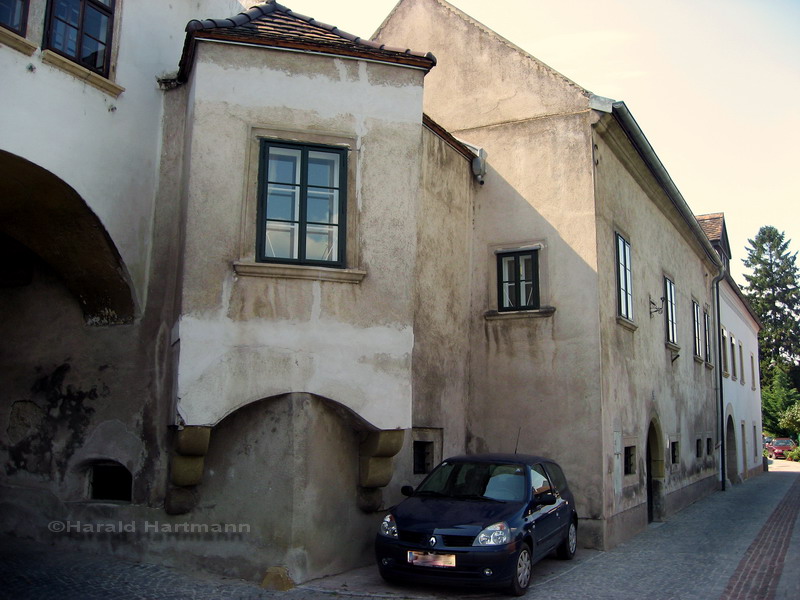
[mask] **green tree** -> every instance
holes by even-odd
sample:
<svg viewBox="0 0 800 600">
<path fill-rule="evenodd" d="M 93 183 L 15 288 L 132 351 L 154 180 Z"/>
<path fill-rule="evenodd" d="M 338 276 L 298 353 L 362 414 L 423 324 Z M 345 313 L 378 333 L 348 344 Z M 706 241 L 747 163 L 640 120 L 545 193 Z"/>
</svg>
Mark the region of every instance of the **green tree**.
<svg viewBox="0 0 800 600">
<path fill-rule="evenodd" d="M 783 419 L 789 409 L 800 402 L 800 393 L 793 387 L 786 371 L 782 368 L 775 368 L 772 372 L 772 378 L 768 384 L 761 389 L 762 405 L 762 414 L 763 430 L 768 432 L 778 437 L 785 437 L 794 432 Z"/>
<path fill-rule="evenodd" d="M 763 327 L 759 337 L 762 383 L 770 380 L 772 372 L 775 367 L 796 365 L 800 356 L 800 292 L 798 288 L 798 269 L 796 265 L 797 252 L 789 254 L 788 247 L 790 240 L 785 240 L 784 233 L 771 226 L 763 226 L 753 240 L 748 240 L 750 245 L 747 249 L 747 258 L 743 260 L 744 265 L 751 270 L 751 274 L 745 274 L 747 285 L 743 290 L 752 307 L 761 320 Z"/>
<path fill-rule="evenodd" d="M 796 402 L 785 411 L 779 422 L 779 426 L 787 430 L 791 431 L 795 439 L 800 430 L 800 402 Z"/>
</svg>

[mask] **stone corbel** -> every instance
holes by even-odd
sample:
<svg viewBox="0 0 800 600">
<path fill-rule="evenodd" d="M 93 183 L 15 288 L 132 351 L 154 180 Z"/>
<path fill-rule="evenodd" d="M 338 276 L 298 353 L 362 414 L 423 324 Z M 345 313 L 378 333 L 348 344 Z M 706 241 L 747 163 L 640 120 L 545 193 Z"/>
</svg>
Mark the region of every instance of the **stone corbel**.
<svg viewBox="0 0 800 600">
<path fill-rule="evenodd" d="M 175 451 L 170 462 L 170 485 L 165 502 L 165 511 L 169 514 L 185 514 L 192 510 L 196 504 L 197 498 L 195 487 L 201 483 L 204 470 L 204 460 L 208 450 L 210 439 L 211 427 L 201 426 L 186 426 L 177 432 Z"/>
<path fill-rule="evenodd" d="M 370 432 L 360 446 L 359 459 L 359 507 L 366 512 L 372 512 L 378 510 L 382 503 L 382 488 L 390 483 L 393 473 L 393 457 L 399 453 L 404 443 L 405 430 L 382 430 Z"/>
</svg>

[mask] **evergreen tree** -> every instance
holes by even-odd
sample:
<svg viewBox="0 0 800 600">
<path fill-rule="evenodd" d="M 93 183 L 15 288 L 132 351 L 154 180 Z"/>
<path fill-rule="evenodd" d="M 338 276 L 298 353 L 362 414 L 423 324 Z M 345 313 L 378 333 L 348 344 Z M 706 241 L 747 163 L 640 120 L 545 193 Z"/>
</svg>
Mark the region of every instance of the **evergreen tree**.
<svg viewBox="0 0 800 600">
<path fill-rule="evenodd" d="M 762 415 L 763 429 L 777 437 L 787 437 L 790 433 L 794 433 L 790 424 L 784 420 L 789 409 L 800 401 L 800 392 L 794 389 L 787 373 L 784 369 L 779 367 L 774 369 L 769 384 L 762 388 Z"/>
<path fill-rule="evenodd" d="M 743 290 L 754 310 L 764 325 L 759 337 L 762 382 L 769 381 L 774 368 L 780 366 L 790 367 L 797 365 L 800 354 L 800 291 L 798 287 L 798 269 L 795 263 L 797 252 L 791 254 L 787 251 L 790 240 L 784 240 L 784 233 L 771 226 L 763 226 L 754 239 L 749 240 L 748 257 L 742 261 L 751 270 L 751 274 L 745 274 L 747 285 Z"/>
</svg>

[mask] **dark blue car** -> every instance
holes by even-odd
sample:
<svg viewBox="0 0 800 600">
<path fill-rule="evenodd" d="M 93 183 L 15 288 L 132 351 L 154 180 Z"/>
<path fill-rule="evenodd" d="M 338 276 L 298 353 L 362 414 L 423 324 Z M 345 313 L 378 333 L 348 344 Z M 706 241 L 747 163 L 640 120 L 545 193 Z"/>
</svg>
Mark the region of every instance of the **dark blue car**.
<svg viewBox="0 0 800 600">
<path fill-rule="evenodd" d="M 555 462 L 543 457 L 513 454 L 488 454 L 448 458 L 429 474 L 416 490 L 407 485 L 402 491 L 408 497 L 383 518 L 375 544 L 375 552 L 380 575 L 389 582 L 415 581 L 505 587 L 514 595 L 523 595 L 530 582 L 532 565 L 555 550 L 561 559 L 573 559 L 577 543 L 577 516 L 574 500 L 562 470 Z"/>
</svg>

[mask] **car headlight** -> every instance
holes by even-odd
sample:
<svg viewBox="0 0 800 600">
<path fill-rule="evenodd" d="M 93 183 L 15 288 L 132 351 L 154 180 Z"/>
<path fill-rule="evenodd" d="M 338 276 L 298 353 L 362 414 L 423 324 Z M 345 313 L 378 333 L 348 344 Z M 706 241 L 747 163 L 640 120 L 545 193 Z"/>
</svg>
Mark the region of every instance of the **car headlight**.
<svg viewBox="0 0 800 600">
<path fill-rule="evenodd" d="M 500 522 L 489 526 L 482 530 L 474 540 L 473 545 L 478 546 L 491 546 L 509 544 L 511 537 L 509 527 L 505 522 Z"/>
<path fill-rule="evenodd" d="M 391 513 L 385 516 L 382 521 L 379 528 L 379 533 L 384 536 L 393 538 L 397 538 L 398 536 L 397 528 L 395 520 Z"/>
</svg>

